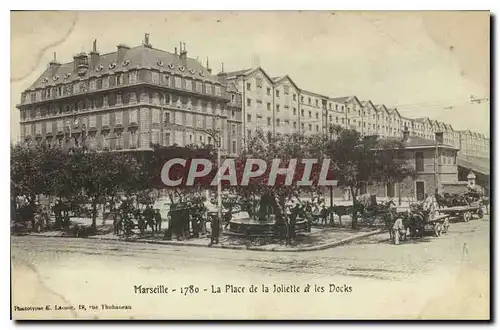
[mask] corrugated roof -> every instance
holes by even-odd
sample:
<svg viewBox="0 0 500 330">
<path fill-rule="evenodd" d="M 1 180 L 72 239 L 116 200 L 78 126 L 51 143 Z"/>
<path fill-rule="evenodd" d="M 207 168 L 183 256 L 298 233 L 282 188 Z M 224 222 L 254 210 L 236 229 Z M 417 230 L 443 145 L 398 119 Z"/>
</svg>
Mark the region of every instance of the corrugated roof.
<svg viewBox="0 0 500 330">
<path fill-rule="evenodd" d="M 178 69 L 183 66 L 181 60 L 178 55 L 161 50 L 147 47 L 143 45 L 131 48 L 125 53 L 122 63 L 117 63 L 117 52 L 108 53 L 99 56 L 99 60 L 96 65 L 97 67 L 102 66 L 102 70 L 98 71 L 89 69 L 84 77 L 100 76 L 107 74 L 121 71 L 122 69 L 141 68 L 155 68 L 176 73 L 185 76 L 217 82 L 217 77 L 211 74 L 200 62 L 195 59 L 187 57 L 186 62 L 186 66 L 183 72 Z M 32 85 L 29 89 L 39 88 L 56 83 L 67 83 L 81 79 L 74 70 L 74 66 L 73 62 L 61 64 L 56 70 L 47 69 Z M 59 77 L 56 81 L 52 80 L 55 75 Z M 48 82 L 44 82 L 44 78 L 48 78 Z M 167 66 L 173 65 L 172 69 Z M 129 65 L 124 65 L 127 61 Z M 90 56 L 88 62 L 90 63 Z M 161 67 L 159 63 L 163 64 Z M 115 67 L 111 66 L 113 63 Z M 68 76 L 65 80 L 66 74 Z"/>
<path fill-rule="evenodd" d="M 467 168 L 480 173 L 484 175 L 490 175 L 490 161 L 488 158 L 480 157 L 470 157 L 464 158 L 459 156 L 458 158 L 457 156 L 457 165 L 463 167 Z"/>
</svg>

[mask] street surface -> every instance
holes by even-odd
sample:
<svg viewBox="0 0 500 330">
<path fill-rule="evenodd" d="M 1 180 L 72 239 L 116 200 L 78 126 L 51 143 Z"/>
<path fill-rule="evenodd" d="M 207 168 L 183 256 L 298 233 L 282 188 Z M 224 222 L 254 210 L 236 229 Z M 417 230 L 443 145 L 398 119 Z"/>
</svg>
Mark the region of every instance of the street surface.
<svg viewBox="0 0 500 330">
<path fill-rule="evenodd" d="M 28 312 L 14 312 L 14 318 L 148 318 L 171 319 L 196 318 L 206 319 L 219 318 L 293 318 L 298 319 L 319 318 L 323 319 L 346 318 L 350 319 L 397 318 L 489 318 L 489 244 L 490 222 L 488 215 L 484 219 L 452 224 L 448 233 L 438 238 L 432 236 L 397 246 L 381 240 L 389 236 L 375 236 L 343 246 L 316 252 L 264 252 L 192 247 L 181 247 L 67 238 L 46 238 L 23 236 L 12 237 L 12 266 L 13 306 L 75 305 L 76 310 Z M 325 292 L 273 293 L 273 284 L 286 286 L 294 284 L 302 289 L 307 285 L 323 287 Z M 77 310 L 79 304 L 86 306 L 106 304 L 130 305 L 133 310 Z M 143 294 L 134 292 L 134 286 L 148 287 L 163 286 L 178 289 L 165 294 Z M 181 288 L 191 286 L 199 289 L 199 293 L 180 293 Z M 249 294 L 248 289 L 253 283 L 259 292 Z M 270 287 L 270 293 L 262 292 L 262 284 Z M 330 292 L 331 284 L 343 292 Z M 212 293 L 218 286 L 222 293 Z"/>
</svg>

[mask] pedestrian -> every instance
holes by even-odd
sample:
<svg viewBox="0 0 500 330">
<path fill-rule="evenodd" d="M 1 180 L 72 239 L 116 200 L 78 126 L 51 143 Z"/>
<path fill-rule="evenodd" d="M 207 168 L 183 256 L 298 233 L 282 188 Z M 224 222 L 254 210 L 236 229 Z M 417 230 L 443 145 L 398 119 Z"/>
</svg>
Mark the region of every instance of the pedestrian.
<svg viewBox="0 0 500 330">
<path fill-rule="evenodd" d="M 425 195 L 425 200 L 423 206 L 423 210 L 428 211 L 431 213 L 433 213 L 435 207 L 435 203 L 432 195 L 428 194 Z"/>
<path fill-rule="evenodd" d="M 146 227 L 145 215 L 147 207 L 141 214 L 141 212 L 139 208 L 135 208 L 133 214 L 134 212 L 134 218 L 135 218 L 137 222 L 137 226 L 140 231 L 140 234 L 143 235 L 145 231 Z"/>
<path fill-rule="evenodd" d="M 213 245 L 215 242 L 215 244 L 219 244 L 220 223 L 220 221 L 219 217 L 217 213 L 210 213 L 211 217 L 211 240 L 209 246 Z"/>
<path fill-rule="evenodd" d="M 118 236 L 120 231 L 121 221 L 121 214 L 119 213 L 115 213 L 113 219 L 113 230 L 114 234 Z"/>
<path fill-rule="evenodd" d="M 49 206 L 47 206 L 43 208 L 42 215 L 42 225 L 45 229 L 49 229 L 50 223 L 50 211 Z"/>
<path fill-rule="evenodd" d="M 145 222 L 145 226 L 147 227 L 149 226 L 154 234 L 155 229 L 154 222 L 154 212 L 151 205 L 147 205 L 143 213 L 144 218 Z"/>
<path fill-rule="evenodd" d="M 159 209 L 156 209 L 155 212 L 155 229 L 157 233 L 161 232 L 161 228 L 162 220 L 161 214 Z"/>
</svg>

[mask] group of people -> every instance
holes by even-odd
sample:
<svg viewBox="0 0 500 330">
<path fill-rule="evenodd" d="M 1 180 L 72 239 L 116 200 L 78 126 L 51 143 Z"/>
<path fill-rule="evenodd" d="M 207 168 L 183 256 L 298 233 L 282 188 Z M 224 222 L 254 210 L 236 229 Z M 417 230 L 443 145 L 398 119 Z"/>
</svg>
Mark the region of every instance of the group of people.
<svg viewBox="0 0 500 330">
<path fill-rule="evenodd" d="M 22 196 L 15 199 L 15 205 L 13 205 L 15 226 L 23 224 L 31 231 L 39 232 L 44 229 L 48 229 L 50 225 L 50 221 L 51 211 L 48 206 L 44 206 L 38 201 L 31 203 L 29 201 L 26 197 Z M 62 227 L 64 220 L 61 213 L 56 213 L 56 217 L 59 216 L 59 222 Z M 54 210 L 55 206 L 52 210 L 57 212 L 57 208 Z"/>
<path fill-rule="evenodd" d="M 165 237 L 170 240 L 174 235 L 178 240 L 182 240 L 188 237 L 193 237 L 198 238 L 202 234 L 206 234 L 206 223 L 207 221 L 211 223 L 211 244 L 216 244 L 219 242 L 220 224 L 218 215 L 218 211 L 214 203 L 204 198 L 195 198 L 186 202 L 171 205 L 171 208 L 169 212 L 169 227 Z"/>
<path fill-rule="evenodd" d="M 152 234 L 161 232 L 161 226 L 162 220 L 161 215 L 158 209 L 153 209 L 152 205 L 147 205 L 141 212 L 141 209 L 134 206 L 133 200 L 128 199 L 124 199 L 118 209 L 118 213 L 114 215 L 113 224 L 113 233 L 119 236 L 122 231 L 127 237 L 131 234 L 133 229 L 137 226 L 142 236 L 146 232 L 147 228 L 151 228 Z"/>
</svg>

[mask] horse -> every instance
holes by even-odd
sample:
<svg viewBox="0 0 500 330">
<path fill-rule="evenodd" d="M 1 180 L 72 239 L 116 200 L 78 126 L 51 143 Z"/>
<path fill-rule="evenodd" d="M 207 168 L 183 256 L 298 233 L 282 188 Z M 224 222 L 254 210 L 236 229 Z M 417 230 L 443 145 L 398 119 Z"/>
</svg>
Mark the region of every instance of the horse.
<svg viewBox="0 0 500 330">
<path fill-rule="evenodd" d="M 339 205 L 341 206 L 334 205 L 332 208 L 333 213 L 335 213 L 339 218 L 339 225 L 342 226 L 342 220 L 341 222 L 342 216 L 349 215 L 352 211 L 352 206 L 347 206 Z"/>
</svg>

